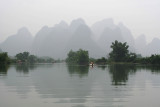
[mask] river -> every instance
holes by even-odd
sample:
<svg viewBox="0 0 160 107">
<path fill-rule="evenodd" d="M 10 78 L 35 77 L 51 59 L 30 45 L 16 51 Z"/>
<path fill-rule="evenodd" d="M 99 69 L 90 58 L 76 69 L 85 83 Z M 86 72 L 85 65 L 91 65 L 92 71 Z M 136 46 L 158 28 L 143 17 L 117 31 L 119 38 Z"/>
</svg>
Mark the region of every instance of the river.
<svg viewBox="0 0 160 107">
<path fill-rule="evenodd" d="M 128 65 L 121 64 L 115 65 L 97 66 L 91 67 L 85 66 L 71 65 L 67 65 L 64 63 L 57 63 L 53 64 L 46 64 L 24 65 L 13 65 L 2 67 L 0 67 L 0 107 L 160 107 L 160 91 L 160 67 L 156 66 Z"/>
</svg>

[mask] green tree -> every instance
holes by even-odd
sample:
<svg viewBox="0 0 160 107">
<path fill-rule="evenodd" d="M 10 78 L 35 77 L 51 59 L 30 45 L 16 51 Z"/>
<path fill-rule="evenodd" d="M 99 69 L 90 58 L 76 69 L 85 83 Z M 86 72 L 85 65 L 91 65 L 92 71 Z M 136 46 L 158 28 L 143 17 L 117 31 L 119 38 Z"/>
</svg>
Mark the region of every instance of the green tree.
<svg viewBox="0 0 160 107">
<path fill-rule="evenodd" d="M 7 53 L 5 51 L 4 53 L 0 53 L 0 64 L 5 64 L 9 63 L 9 58 Z"/>
<path fill-rule="evenodd" d="M 27 62 L 28 61 L 29 53 L 30 52 L 22 52 L 24 53 L 20 53 L 16 54 L 16 56 L 17 60 L 21 60 L 23 62 Z"/>
<path fill-rule="evenodd" d="M 68 56 L 66 60 L 67 63 L 77 63 L 77 56 L 76 52 L 75 52 L 71 50 L 70 50 L 68 54 Z"/>
<path fill-rule="evenodd" d="M 129 53 L 127 57 L 127 62 L 135 62 L 137 58 L 137 55 L 134 53 Z"/>
<path fill-rule="evenodd" d="M 26 62 L 27 61 L 29 56 L 29 52 L 23 52 L 23 58 Z"/>
<path fill-rule="evenodd" d="M 68 54 L 68 56 L 66 60 L 67 63 L 73 63 L 85 65 L 89 63 L 89 58 L 88 51 L 87 51 L 80 49 L 79 50 L 75 52 L 71 50 Z"/>
<path fill-rule="evenodd" d="M 37 57 L 34 55 L 30 55 L 28 58 L 28 62 L 30 63 L 34 63 L 37 62 Z"/>
<path fill-rule="evenodd" d="M 85 64 L 85 65 L 89 63 L 89 58 L 88 51 L 86 51 L 81 49 L 80 48 L 78 52 L 77 50 L 77 63 L 80 64 Z"/>
<path fill-rule="evenodd" d="M 17 53 L 15 57 L 18 59 L 16 60 L 23 60 L 23 56 L 22 53 L 18 53 L 18 55 Z"/>
<path fill-rule="evenodd" d="M 154 64 L 160 64 L 160 55 L 151 55 L 150 60 L 151 62 L 149 63 Z"/>
<path fill-rule="evenodd" d="M 102 65 L 106 64 L 107 60 L 105 57 L 103 57 L 101 58 L 96 60 L 96 64 L 104 64 Z"/>
<path fill-rule="evenodd" d="M 111 46 L 112 50 L 109 54 L 111 60 L 117 62 L 125 61 L 126 57 L 127 58 L 129 50 L 128 52 L 128 49 L 129 47 L 126 42 L 124 43 L 118 42 L 117 39 L 114 43 L 113 41 Z"/>
</svg>

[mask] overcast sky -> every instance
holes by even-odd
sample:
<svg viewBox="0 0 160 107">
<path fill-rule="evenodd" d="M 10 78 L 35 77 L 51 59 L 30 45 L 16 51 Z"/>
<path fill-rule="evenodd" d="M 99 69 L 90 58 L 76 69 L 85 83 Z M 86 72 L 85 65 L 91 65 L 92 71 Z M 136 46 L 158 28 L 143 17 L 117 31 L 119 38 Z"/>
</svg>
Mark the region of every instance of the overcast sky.
<svg viewBox="0 0 160 107">
<path fill-rule="evenodd" d="M 150 41 L 153 37 L 157 37 L 160 38 L 160 0 L 0 0 L 0 43 L 4 40 L 9 36 L 15 34 L 19 28 L 24 27 L 24 26 L 28 28 L 33 35 L 34 36 L 36 32 L 37 32 L 45 25 L 51 27 L 58 23 L 62 20 L 66 21 L 68 24 L 74 19 L 79 18 L 83 18 L 89 26 L 90 26 L 97 21 L 99 21 L 106 18 L 113 18 L 116 25 L 120 22 L 121 22 L 128 27 L 131 31 L 135 38 L 141 34 L 145 34 L 147 36 L 147 40 Z"/>
</svg>

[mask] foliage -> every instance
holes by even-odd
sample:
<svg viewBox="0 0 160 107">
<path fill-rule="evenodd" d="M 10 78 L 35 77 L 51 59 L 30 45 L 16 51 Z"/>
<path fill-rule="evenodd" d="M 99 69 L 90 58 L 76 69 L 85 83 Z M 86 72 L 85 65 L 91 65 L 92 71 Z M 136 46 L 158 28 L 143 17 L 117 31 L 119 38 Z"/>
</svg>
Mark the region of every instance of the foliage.
<svg viewBox="0 0 160 107">
<path fill-rule="evenodd" d="M 118 42 L 116 39 L 116 41 L 112 43 L 111 48 L 113 49 L 110 54 L 109 53 L 110 59 L 111 61 L 120 62 L 129 62 L 143 64 L 147 64 L 160 65 L 160 55 L 152 55 L 149 57 L 142 57 L 141 55 L 137 55 L 134 53 L 129 53 L 128 49 L 129 47 L 126 42 L 124 43 Z"/>
<path fill-rule="evenodd" d="M 101 58 L 96 60 L 96 64 L 106 64 L 107 63 L 107 59 L 104 57 Z"/>
<path fill-rule="evenodd" d="M 78 60 L 77 55 L 77 53 L 71 50 L 70 51 L 68 54 L 68 56 L 66 60 L 67 63 L 77 63 L 77 58 Z"/>
<path fill-rule="evenodd" d="M 25 63 L 53 63 L 54 61 L 54 59 L 49 57 L 38 57 L 34 55 L 30 55 L 30 53 L 28 52 L 22 52 L 24 53 L 19 53 L 14 57 L 16 57 L 18 62 Z"/>
<path fill-rule="evenodd" d="M 7 53 L 5 51 L 4 53 L 0 53 L 0 64 L 8 64 L 9 62 L 9 58 Z"/>
<path fill-rule="evenodd" d="M 78 52 L 77 50 L 77 63 L 80 64 L 88 64 L 89 62 L 89 58 L 88 51 L 86 51 L 81 49 L 80 48 Z"/>
<path fill-rule="evenodd" d="M 28 57 L 28 61 L 29 63 L 33 63 L 37 62 L 37 58 L 38 59 L 35 55 L 29 55 Z"/>
<path fill-rule="evenodd" d="M 128 52 L 128 49 L 129 47 L 126 42 L 124 43 L 118 42 L 117 39 L 114 43 L 113 41 L 111 46 L 112 50 L 109 54 L 111 60 L 117 62 L 125 61 L 126 57 L 127 58 L 129 50 Z"/>
<path fill-rule="evenodd" d="M 138 56 L 134 53 L 129 53 L 126 58 L 126 61 L 129 62 L 135 62 L 137 57 Z"/>
<path fill-rule="evenodd" d="M 66 60 L 67 63 L 73 63 L 85 65 L 89 63 L 89 58 L 88 51 L 87 51 L 80 49 L 79 50 L 75 52 L 71 50 L 68 54 L 68 56 Z"/>
<path fill-rule="evenodd" d="M 21 53 L 16 54 L 16 56 L 14 56 L 18 59 L 16 60 L 21 60 L 22 62 L 26 62 L 27 61 L 29 56 L 29 52 L 25 52 Z"/>
<path fill-rule="evenodd" d="M 147 64 L 160 65 L 160 55 L 151 55 L 150 57 L 139 58 L 135 61 L 138 63 L 145 64 Z"/>
<path fill-rule="evenodd" d="M 129 49 L 129 47 L 126 42 L 124 43 L 118 42 L 117 39 L 114 43 L 113 41 L 111 46 L 112 50 L 109 54 L 109 57 L 110 61 L 119 62 L 135 62 L 135 61 L 137 57 L 138 56 L 134 53 L 129 53 L 128 47 Z"/>
<path fill-rule="evenodd" d="M 141 55 L 137 55 L 134 53 L 129 53 L 128 49 L 129 47 L 126 42 L 124 43 L 118 42 L 117 39 L 114 43 L 113 41 L 111 47 L 113 49 L 110 53 L 110 55 L 109 53 L 110 59 L 111 61 L 120 62 L 129 62 L 143 64 L 147 64 L 160 65 L 160 55 L 152 55 L 149 57 L 142 57 Z"/>
</svg>

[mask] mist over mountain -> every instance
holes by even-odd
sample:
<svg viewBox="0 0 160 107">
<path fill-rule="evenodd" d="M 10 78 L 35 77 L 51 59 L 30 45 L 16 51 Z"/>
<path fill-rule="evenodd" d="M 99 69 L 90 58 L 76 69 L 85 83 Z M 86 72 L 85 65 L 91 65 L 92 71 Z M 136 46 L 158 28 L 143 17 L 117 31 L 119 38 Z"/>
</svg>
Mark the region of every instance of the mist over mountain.
<svg viewBox="0 0 160 107">
<path fill-rule="evenodd" d="M 99 39 L 101 34 L 103 33 L 106 28 L 114 29 L 116 26 L 114 23 L 112 18 L 107 18 L 109 19 L 105 19 L 101 21 L 99 21 L 92 25 L 91 28 L 95 36 L 95 38 L 94 36 L 95 40 L 98 40 Z"/>
<path fill-rule="evenodd" d="M 56 59 L 60 58 L 61 59 L 65 59 L 67 56 L 67 54 L 71 49 L 75 51 L 81 48 L 82 49 L 88 50 L 89 52 L 90 57 L 98 58 L 107 56 L 107 55 L 111 50 L 110 46 L 113 41 L 117 40 L 121 42 L 126 42 L 130 46 L 129 50 L 136 53 L 141 54 L 144 56 L 152 54 L 160 54 L 160 50 L 159 48 L 160 44 L 160 40 L 157 38 L 153 39 L 152 43 L 147 44 L 146 39 L 144 34 L 140 36 L 134 40 L 133 36 L 130 30 L 123 23 L 119 23 L 118 25 L 114 24 L 114 23 L 113 19 L 106 19 L 97 22 L 90 27 L 88 27 L 83 19 L 79 18 L 74 20 L 69 24 L 68 24 L 64 21 L 63 21 L 53 26 L 55 27 L 49 27 L 45 26 L 41 28 L 33 38 L 31 34 L 28 30 L 28 29 L 24 27 L 19 30 L 18 30 L 17 34 L 11 36 L 7 38 L 4 42 L 0 44 L 0 49 L 4 50 L 2 51 L 4 52 L 8 52 L 10 56 L 11 55 L 13 56 L 20 52 L 28 51 L 32 54 L 39 56 L 48 56 L 52 57 Z"/>
<path fill-rule="evenodd" d="M 135 46 L 137 54 L 143 54 L 141 55 L 146 56 L 146 47 L 147 45 L 146 36 L 143 34 L 141 35 L 135 39 Z"/>
<path fill-rule="evenodd" d="M 94 34 L 94 37 L 96 41 L 97 41 L 101 48 L 105 49 L 106 46 L 107 49 L 105 50 L 109 53 L 111 49 L 110 50 L 110 46 L 111 42 L 112 42 L 116 40 L 123 42 L 128 42 L 126 43 L 130 46 L 129 49 L 130 51 L 135 52 L 135 45 L 133 35 L 132 35 L 130 30 L 124 25 L 122 24 L 124 23 L 119 23 L 118 25 L 114 24 L 114 23 L 113 19 L 109 18 L 110 19 L 105 19 L 101 21 L 99 21 L 92 25 L 92 27 L 91 27 Z"/>
<path fill-rule="evenodd" d="M 61 21 L 60 23 L 55 25 L 54 27 L 59 28 L 68 29 L 69 27 L 69 26 L 65 21 Z"/>
<path fill-rule="evenodd" d="M 118 27 L 114 29 L 109 28 L 105 28 L 103 32 L 100 36 L 99 40 L 98 41 L 99 46 L 103 49 L 104 49 L 105 53 L 108 54 L 111 50 L 110 45 L 111 47 L 112 41 L 113 43 L 116 39 L 117 40 L 121 42 L 124 42 L 124 40 L 121 33 L 121 31 Z"/>
<path fill-rule="evenodd" d="M 144 56 L 150 56 L 152 54 L 160 54 L 160 47 L 159 49 L 160 45 L 160 39 L 156 38 L 154 38 L 151 42 L 147 44 L 146 40 L 146 36 L 143 34 L 144 35 L 140 35 L 140 36 L 136 38 L 135 42 L 136 46 L 135 44 L 136 52 L 143 55 Z"/>
<path fill-rule="evenodd" d="M 151 41 L 152 42 L 148 44 L 146 48 L 146 54 L 147 56 L 153 54 L 160 54 L 160 39 L 156 38 L 155 38 Z"/>
<path fill-rule="evenodd" d="M 41 29 L 37 34 L 34 43 L 33 41 L 32 50 L 33 54 L 35 54 L 39 56 L 50 56 L 56 58 L 64 58 L 64 57 L 66 53 L 63 52 L 65 52 L 65 48 L 71 35 L 68 25 L 64 22 L 60 22 L 60 23 L 51 28 L 46 27 Z"/>
<path fill-rule="evenodd" d="M 68 51 L 72 49 L 72 50 L 76 50 L 76 51 L 81 48 L 82 49 L 88 50 L 89 52 L 90 57 L 94 57 L 97 58 L 102 56 L 103 54 L 104 56 L 104 52 L 100 49 L 102 48 L 98 47 L 97 43 L 92 39 L 93 34 L 90 29 L 87 25 L 81 24 L 83 25 L 80 25 L 77 29 L 72 35 L 72 36 L 69 41 L 67 47 L 65 48 L 69 50 Z"/>
<path fill-rule="evenodd" d="M 0 47 L 4 52 L 8 52 L 9 55 L 15 55 L 20 52 L 27 51 L 31 52 L 30 51 L 30 49 L 32 42 L 33 38 L 31 34 L 28 30 L 28 29 L 24 27 L 20 29 L 19 29 L 17 33 L 17 34 L 10 36 L 2 43 L 1 42 Z"/>
<path fill-rule="evenodd" d="M 135 41 L 131 32 L 125 25 L 122 24 L 124 23 L 119 23 L 118 26 L 120 28 L 122 36 L 125 42 L 128 42 L 126 43 L 130 46 L 129 49 L 131 52 L 135 52 Z"/>
<path fill-rule="evenodd" d="M 41 52 L 41 50 L 40 50 L 44 41 L 44 40 L 49 33 L 50 33 L 52 29 L 46 26 L 45 26 L 42 28 L 41 29 L 36 35 L 33 41 L 32 48 L 31 49 L 33 54 L 37 55 L 37 54 Z"/>
<path fill-rule="evenodd" d="M 55 58 L 65 58 L 67 57 L 67 53 L 72 49 L 72 50 L 85 49 L 89 51 L 91 57 L 98 57 L 102 56 L 102 51 L 100 48 L 92 38 L 93 34 L 90 29 L 85 23 L 85 21 L 81 19 L 76 19 L 78 20 L 73 20 L 70 25 L 69 25 L 63 21 L 58 24 L 57 24 L 52 28 L 45 27 L 40 30 L 37 34 L 34 40 L 32 47 L 32 53 L 37 55 L 40 56 L 51 56 Z"/>
<path fill-rule="evenodd" d="M 77 29 L 78 27 L 82 25 L 86 25 L 85 21 L 83 19 L 79 18 L 74 20 L 73 20 L 70 25 L 69 28 L 72 33 L 74 33 Z"/>
</svg>

